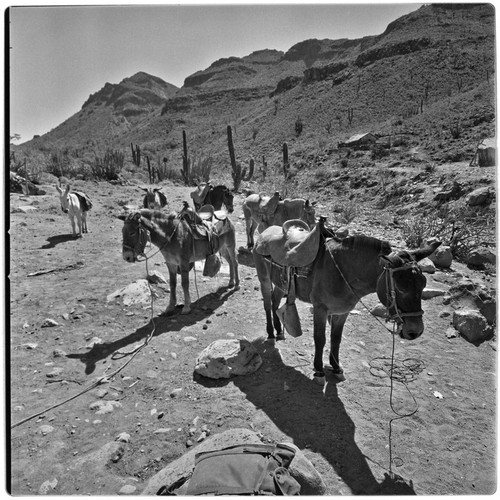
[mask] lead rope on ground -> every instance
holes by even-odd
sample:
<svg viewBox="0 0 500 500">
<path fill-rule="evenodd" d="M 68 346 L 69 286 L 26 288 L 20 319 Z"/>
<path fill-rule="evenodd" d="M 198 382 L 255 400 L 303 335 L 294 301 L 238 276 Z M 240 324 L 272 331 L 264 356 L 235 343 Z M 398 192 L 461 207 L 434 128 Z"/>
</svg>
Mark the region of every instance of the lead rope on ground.
<svg viewBox="0 0 500 500">
<path fill-rule="evenodd" d="M 340 275 L 353 294 L 367 311 L 388 331 L 392 334 L 392 341 L 391 364 L 389 373 L 390 383 L 390 396 L 389 401 L 391 410 L 398 416 L 389 419 L 389 434 L 388 438 L 389 454 L 389 473 L 392 479 L 394 478 L 394 474 L 392 470 L 393 457 L 392 456 L 392 423 L 396 420 L 409 417 L 416 413 L 418 410 L 419 406 L 416 400 L 405 381 L 399 380 L 405 387 L 415 404 L 414 410 L 408 413 L 402 414 L 395 409 L 393 400 L 394 388 L 393 383 L 395 379 L 394 375 L 395 359 L 395 351 L 396 323 L 394 320 L 392 332 L 377 316 L 376 317 L 353 289 L 339 268 L 329 248 L 326 247 Z M 370 366 L 370 373 L 373 374 Z"/>
<path fill-rule="evenodd" d="M 131 357 L 115 371 L 108 375 L 106 373 L 93 383 L 76 394 L 68 398 L 27 417 L 11 425 L 11 430 L 31 420 L 63 405 L 88 392 L 101 384 L 114 377 L 127 366 L 138 353 L 149 343 L 155 332 L 156 328 L 154 320 L 154 294 L 148 279 L 147 278 L 148 287 L 150 292 L 151 314 L 152 329 L 145 341 L 135 349 L 131 351 L 123 353 L 119 351 L 115 354 L 121 354 L 120 358 L 127 356 Z M 144 258 L 147 276 L 149 276 L 148 263 L 149 257 L 144 254 Z M 116 359 L 113 354 L 110 358 Z"/>
</svg>

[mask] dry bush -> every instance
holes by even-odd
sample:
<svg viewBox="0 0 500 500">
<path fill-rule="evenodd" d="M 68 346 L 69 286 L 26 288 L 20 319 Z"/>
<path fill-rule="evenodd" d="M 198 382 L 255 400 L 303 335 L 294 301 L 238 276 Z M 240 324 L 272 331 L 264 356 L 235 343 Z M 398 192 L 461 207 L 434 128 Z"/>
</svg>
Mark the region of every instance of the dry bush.
<svg viewBox="0 0 500 500">
<path fill-rule="evenodd" d="M 360 211 L 359 206 L 359 202 L 352 200 L 343 200 L 345 201 L 340 201 L 334 204 L 333 209 L 335 216 L 335 221 L 340 224 L 348 224 L 354 220 L 358 217 Z"/>
<path fill-rule="evenodd" d="M 471 250 L 480 246 L 491 244 L 495 242 L 495 211 L 487 207 L 471 207 L 461 200 L 452 207 L 448 206 L 441 208 L 439 213 L 434 214 L 420 215 L 404 221 L 401 230 L 403 238 L 409 248 L 419 248 L 427 239 L 435 237 L 445 245 L 449 246 L 453 256 L 457 259 L 463 261 Z"/>
</svg>

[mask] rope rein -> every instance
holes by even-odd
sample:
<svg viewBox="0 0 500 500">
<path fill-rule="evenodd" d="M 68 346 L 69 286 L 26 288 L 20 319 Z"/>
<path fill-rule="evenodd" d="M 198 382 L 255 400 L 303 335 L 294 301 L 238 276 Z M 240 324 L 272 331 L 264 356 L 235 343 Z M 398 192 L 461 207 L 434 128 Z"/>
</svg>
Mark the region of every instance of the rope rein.
<svg viewBox="0 0 500 500">
<path fill-rule="evenodd" d="M 405 377 L 403 377 L 402 370 L 397 371 L 395 367 L 395 346 L 396 332 L 397 324 L 403 323 L 403 317 L 412 316 L 419 316 L 423 315 L 423 311 L 419 311 L 407 313 L 402 313 L 397 306 L 396 295 L 396 288 L 393 274 L 398 271 L 418 268 L 417 261 L 413 261 L 396 268 L 391 268 L 384 266 L 384 273 L 386 273 L 386 286 L 387 296 L 389 300 L 389 306 L 386 305 L 389 315 L 385 322 L 393 320 L 393 326 L 391 331 L 366 305 L 352 287 L 340 269 L 331 251 L 326 244 L 325 244 L 338 272 L 352 293 L 369 313 L 377 320 L 379 324 L 392 334 L 392 346 L 389 370 L 384 370 L 389 377 L 390 381 L 390 395 L 389 402 L 391 410 L 397 416 L 389 419 L 389 433 L 388 437 L 389 457 L 389 470 L 390 476 L 394 478 L 394 474 L 392 470 L 392 465 L 394 460 L 392 449 L 392 425 L 394 421 L 412 416 L 418 411 L 419 407 L 418 402 L 406 384 L 412 381 L 415 377 L 409 380 Z M 405 388 L 412 399 L 414 404 L 414 409 L 406 413 L 401 413 L 395 408 L 394 401 L 394 381 L 400 382 Z M 416 362 L 411 370 L 415 373 L 424 364 L 419 360 L 411 360 Z M 390 315 L 389 310 L 391 307 L 395 309 L 395 314 Z M 372 371 L 373 366 L 370 366 L 370 374 L 377 376 Z M 409 360 L 403 360 L 403 365 Z M 376 359 L 386 359 L 384 358 L 373 358 Z"/>
</svg>

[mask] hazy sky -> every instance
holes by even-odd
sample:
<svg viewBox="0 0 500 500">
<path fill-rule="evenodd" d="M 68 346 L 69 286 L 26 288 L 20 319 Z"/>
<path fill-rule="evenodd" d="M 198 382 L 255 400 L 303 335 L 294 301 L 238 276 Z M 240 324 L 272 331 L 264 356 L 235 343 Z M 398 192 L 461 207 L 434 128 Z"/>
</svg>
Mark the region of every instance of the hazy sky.
<svg viewBox="0 0 500 500">
<path fill-rule="evenodd" d="M 107 83 L 117 83 L 141 70 L 180 87 L 188 76 L 207 67 L 219 58 L 233 56 L 241 57 L 264 48 L 286 51 L 297 42 L 313 38 L 321 39 L 358 38 L 382 33 L 390 22 L 420 7 L 418 3 L 321 3 L 315 4 L 295 3 L 211 4 L 200 2 L 190 5 L 181 1 L 176 4 L 118 5 L 95 3 L 91 6 L 72 6 L 67 2 L 60 6 L 34 6 L 37 2 L 31 2 L 29 6 L 10 8 L 10 134 L 21 134 L 21 143 L 31 139 L 34 134 L 44 134 L 77 112 L 90 95 L 101 89 Z"/>
</svg>

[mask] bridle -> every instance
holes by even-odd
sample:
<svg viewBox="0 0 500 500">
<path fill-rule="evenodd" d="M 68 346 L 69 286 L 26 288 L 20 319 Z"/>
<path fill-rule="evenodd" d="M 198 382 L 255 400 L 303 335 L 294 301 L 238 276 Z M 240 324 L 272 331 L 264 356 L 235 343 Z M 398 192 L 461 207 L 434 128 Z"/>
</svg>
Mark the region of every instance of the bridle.
<svg viewBox="0 0 500 500">
<path fill-rule="evenodd" d="M 394 277 L 394 273 L 402 271 L 410 270 L 415 274 L 422 274 L 422 272 L 416 261 L 413 260 L 397 267 L 384 266 L 383 274 L 385 274 L 386 290 L 387 301 L 389 305 L 386 306 L 388 313 L 388 320 L 393 320 L 399 324 L 403 324 L 403 318 L 408 317 L 414 317 L 423 316 L 424 312 L 422 310 L 411 312 L 402 312 L 397 305 L 396 294 L 396 286 Z M 395 310 L 394 314 L 391 314 L 391 310 Z"/>
<path fill-rule="evenodd" d="M 182 218 L 182 212 L 177 214 L 176 218 L 178 222 L 173 229 L 171 234 L 167 237 L 164 243 L 149 257 L 145 255 L 144 250 L 148 241 L 151 241 L 150 236 L 150 232 L 144 225 L 141 219 L 138 220 L 138 225 L 137 232 L 139 233 L 139 237 L 135 247 L 122 243 L 122 248 L 131 250 L 134 254 L 134 257 L 142 257 L 145 259 L 150 258 L 155 255 L 159 252 L 171 241 L 183 219 Z M 138 252 L 138 247 L 140 249 Z"/>
<path fill-rule="evenodd" d="M 136 245 L 133 247 L 124 243 L 121 245 L 125 249 L 132 250 L 134 257 L 146 257 L 144 251 L 146 244 L 150 239 L 149 230 L 147 230 L 141 220 L 138 220 L 138 226 L 137 231 L 133 233 L 134 237 L 136 232 L 140 235 L 139 236 Z"/>
<path fill-rule="evenodd" d="M 409 262 L 407 262 L 398 267 L 384 266 L 383 272 L 378 279 L 380 279 L 384 273 L 386 277 L 386 292 L 388 303 L 386 307 L 388 316 L 387 317 L 387 321 L 393 321 L 401 326 L 404 317 L 414 317 L 423 316 L 424 312 L 421 310 L 413 312 L 401 312 L 397 304 L 396 295 L 396 288 L 394 277 L 394 273 L 410 269 L 411 269 L 413 273 L 423 274 L 418 264 L 414 259 Z M 340 269 L 330 249 L 325 245 L 340 275 L 352 293 L 364 306 L 369 312 L 370 310 L 363 302 L 356 292 L 354 290 Z M 395 314 L 391 314 L 391 309 L 395 310 Z"/>
</svg>

